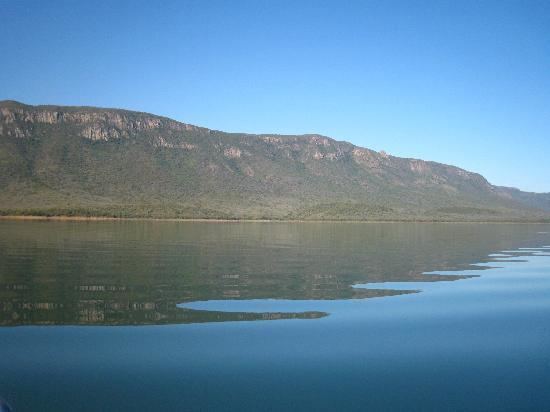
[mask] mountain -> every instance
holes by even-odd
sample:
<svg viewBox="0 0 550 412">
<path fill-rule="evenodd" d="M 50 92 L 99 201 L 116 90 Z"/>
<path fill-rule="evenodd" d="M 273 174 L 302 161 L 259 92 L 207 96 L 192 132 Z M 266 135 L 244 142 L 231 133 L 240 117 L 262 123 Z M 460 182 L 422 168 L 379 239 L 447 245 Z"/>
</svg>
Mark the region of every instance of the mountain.
<svg viewBox="0 0 550 412">
<path fill-rule="evenodd" d="M 69 215 L 135 217 L 263 219 L 438 220 L 461 221 L 546 220 L 550 218 L 550 193 L 538 194 L 492 185 L 482 176 L 459 168 L 434 162 L 396 157 L 318 135 L 286 135 L 227 133 L 178 122 L 164 117 L 133 111 L 89 107 L 31 106 L 12 101 L 0 101 L 0 214 Z"/>
</svg>

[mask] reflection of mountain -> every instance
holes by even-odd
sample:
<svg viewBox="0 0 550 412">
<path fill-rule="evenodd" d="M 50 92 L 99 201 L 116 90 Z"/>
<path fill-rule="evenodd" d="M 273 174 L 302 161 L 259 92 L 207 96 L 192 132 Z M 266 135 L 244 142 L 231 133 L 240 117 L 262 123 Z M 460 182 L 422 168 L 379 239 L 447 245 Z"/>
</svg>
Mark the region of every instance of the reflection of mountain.
<svg viewBox="0 0 550 412">
<path fill-rule="evenodd" d="M 0 325 L 56 324 L 134 325 L 301 318 L 317 318 L 326 315 L 320 312 L 288 313 L 235 313 L 200 311 L 178 308 L 175 304 L 199 300 L 226 299 L 348 299 L 401 294 L 405 291 L 358 289 L 350 286 L 357 283 L 388 281 L 411 281 L 428 280 L 422 272 L 468 267 L 469 263 L 483 261 L 490 252 L 535 244 L 543 236 L 539 227 L 524 225 L 334 224 L 257 224 L 231 224 L 154 222 L 11 222 L 0 222 Z M 454 280 L 460 277 L 430 275 L 430 281 Z"/>
<path fill-rule="evenodd" d="M 176 302 L 165 301 L 149 302 L 106 299 L 101 293 L 96 293 L 96 299 L 85 299 L 72 301 L 52 302 L 8 301 L 1 302 L 0 325 L 5 326 L 28 325 L 56 325 L 63 324 L 86 325 L 143 325 L 189 323 L 236 321 L 271 320 L 286 319 L 313 319 L 327 316 L 322 312 L 282 313 L 271 312 L 261 313 L 252 313 L 204 311 L 176 308 Z"/>
<path fill-rule="evenodd" d="M 45 284 L 21 283 L 8 283 L 0 284 L 0 326 L 39 324 L 126 325 L 166 324 L 235 321 L 291 319 L 312 319 L 327 316 L 322 312 L 281 313 L 277 312 L 253 313 L 203 311 L 177 307 L 183 296 L 190 296 L 183 301 L 193 300 L 189 294 L 192 288 L 177 284 L 148 286 L 141 285 L 99 284 L 73 285 L 54 280 Z M 336 283 L 308 283 L 311 287 L 311 298 L 320 299 L 343 299 L 353 297 L 369 297 L 399 294 L 404 292 L 390 291 L 378 291 L 346 288 L 341 290 Z M 230 285 L 219 284 L 219 295 L 215 287 L 211 298 L 234 299 L 242 298 L 241 291 L 248 296 L 254 296 L 246 282 L 239 285 L 237 275 L 232 276 L 232 281 Z M 302 299 L 307 297 L 298 295 L 281 295 L 275 297 Z M 227 279 L 224 274 L 219 279 Z"/>
</svg>

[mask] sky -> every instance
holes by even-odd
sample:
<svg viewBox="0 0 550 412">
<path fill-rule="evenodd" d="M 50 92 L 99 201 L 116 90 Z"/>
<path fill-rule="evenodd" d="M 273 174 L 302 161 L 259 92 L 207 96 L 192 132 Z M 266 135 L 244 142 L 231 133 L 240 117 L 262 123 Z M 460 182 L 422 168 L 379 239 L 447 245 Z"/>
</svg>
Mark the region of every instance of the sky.
<svg viewBox="0 0 550 412">
<path fill-rule="evenodd" d="M 0 0 L 0 99 L 10 99 L 32 104 L 88 105 L 145 111 L 213 129 L 237 132 L 295 134 L 318 133 L 397 156 L 418 158 L 451 164 L 483 174 L 491 183 L 550 193 L 550 0 L 452 1 L 302 1 L 298 0 L 210 1 L 51 1 Z"/>
</svg>

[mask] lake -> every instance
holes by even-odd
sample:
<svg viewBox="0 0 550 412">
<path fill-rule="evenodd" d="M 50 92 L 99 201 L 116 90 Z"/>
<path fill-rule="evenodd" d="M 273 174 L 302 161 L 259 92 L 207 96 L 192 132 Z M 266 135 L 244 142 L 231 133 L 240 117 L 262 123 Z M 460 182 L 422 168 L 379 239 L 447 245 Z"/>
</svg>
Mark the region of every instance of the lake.
<svg viewBox="0 0 550 412">
<path fill-rule="evenodd" d="M 550 225 L 524 224 L 365 223 L 226 223 L 151 221 L 0 221 L 0 395 L 15 411 L 254 410 L 496 411 L 549 410 L 550 400 Z"/>
</svg>

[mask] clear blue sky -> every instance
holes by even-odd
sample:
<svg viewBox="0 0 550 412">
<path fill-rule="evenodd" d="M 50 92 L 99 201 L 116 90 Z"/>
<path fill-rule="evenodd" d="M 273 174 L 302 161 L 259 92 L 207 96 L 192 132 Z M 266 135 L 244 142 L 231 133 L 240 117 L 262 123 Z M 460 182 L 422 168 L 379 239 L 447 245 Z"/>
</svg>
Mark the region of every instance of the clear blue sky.
<svg viewBox="0 0 550 412">
<path fill-rule="evenodd" d="M 493 183 L 535 191 L 550 191 L 550 1 L 298 1 L 102 1 L 48 1 L 0 0 L 0 99 L 13 99 L 32 104 L 93 105 L 141 110 L 224 131 L 280 133 L 319 133 L 392 154 L 450 163 L 485 175 Z"/>
</svg>

